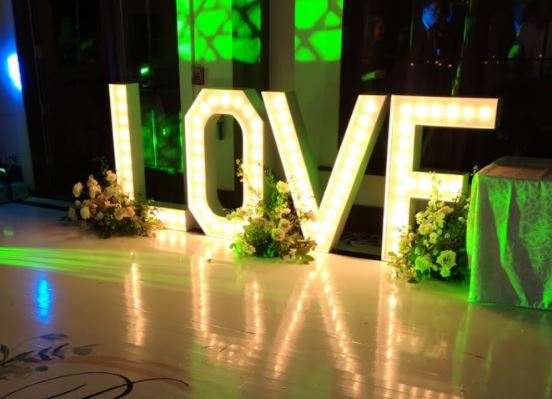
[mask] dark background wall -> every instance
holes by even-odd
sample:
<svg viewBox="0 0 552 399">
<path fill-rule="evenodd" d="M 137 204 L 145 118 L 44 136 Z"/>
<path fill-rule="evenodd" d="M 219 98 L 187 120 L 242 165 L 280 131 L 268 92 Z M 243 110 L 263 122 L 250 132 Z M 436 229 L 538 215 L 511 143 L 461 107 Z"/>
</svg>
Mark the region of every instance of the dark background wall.
<svg viewBox="0 0 552 399">
<path fill-rule="evenodd" d="M 342 72 L 341 108 L 340 126 L 343 134 L 358 94 L 373 93 L 475 97 L 501 97 L 503 101 L 502 123 L 496 134 L 479 133 L 459 134 L 457 130 L 429 128 L 424 130 L 422 167 L 434 170 L 469 170 L 475 165 L 484 165 L 503 155 L 551 157 L 552 118 L 547 109 L 552 99 L 552 45 L 551 2 L 547 0 L 399 0 L 391 2 L 382 0 L 346 1 L 344 19 Z M 383 130 L 367 173 L 385 175 L 386 149 L 386 128 Z M 434 23 L 429 27 L 424 25 L 424 19 Z M 371 73 L 371 77 L 362 81 L 361 77 Z"/>
</svg>

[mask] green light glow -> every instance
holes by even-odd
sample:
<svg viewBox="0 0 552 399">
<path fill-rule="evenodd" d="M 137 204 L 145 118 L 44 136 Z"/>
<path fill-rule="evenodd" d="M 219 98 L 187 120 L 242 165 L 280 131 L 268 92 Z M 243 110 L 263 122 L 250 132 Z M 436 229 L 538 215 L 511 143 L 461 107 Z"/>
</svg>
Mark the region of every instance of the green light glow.
<svg viewBox="0 0 552 399">
<path fill-rule="evenodd" d="M 151 75 L 151 69 L 149 65 L 147 64 L 145 64 L 140 67 L 140 76 L 143 77 L 147 77 Z"/>
<path fill-rule="evenodd" d="M 234 0 L 234 6 L 232 18 L 233 22 L 233 54 L 234 60 L 246 63 L 259 63 L 261 52 L 261 31 L 262 27 L 261 18 L 261 8 L 259 0 Z"/>
<path fill-rule="evenodd" d="M 221 60 L 232 60 L 248 63 L 256 63 L 260 61 L 261 47 L 261 13 L 260 0 L 176 0 L 177 12 L 178 53 L 182 60 L 209 63 Z M 295 4 L 295 58 L 297 62 L 328 61 L 339 61 L 341 57 L 342 23 L 343 0 L 297 0 Z M 193 3 L 193 10 L 189 7 Z"/>
<path fill-rule="evenodd" d="M 256 63 L 260 61 L 261 47 L 261 15 L 260 0 L 177 0 L 177 21 L 178 51 L 181 59 L 187 61 L 210 63 L 220 60 L 233 60 L 248 63 Z M 189 7 L 193 3 L 193 10 Z"/>
<path fill-rule="evenodd" d="M 299 62 L 311 62 L 319 60 L 324 61 L 339 61 L 341 57 L 342 25 L 343 0 L 297 0 L 295 4 L 295 59 Z"/>
<path fill-rule="evenodd" d="M 510 282 L 518 297 L 519 303 L 523 306 L 528 306 L 528 301 L 520 281 L 514 269 L 513 255 L 511 246 L 515 240 L 511 240 L 508 234 L 508 228 L 509 220 L 508 216 L 509 212 L 512 208 L 512 196 L 511 188 L 507 184 L 489 192 L 489 200 L 496 222 L 496 229 L 499 246 L 500 262 L 510 281 Z"/>
<path fill-rule="evenodd" d="M 126 264 L 130 266 L 134 263 L 143 262 L 154 269 L 158 267 L 164 273 L 141 273 L 141 280 L 146 286 L 181 289 L 182 275 L 170 274 L 163 267 L 166 263 L 163 259 L 164 255 L 157 252 L 132 253 L 121 251 L 90 249 L 62 249 L 2 247 L 0 251 L 0 265 L 25 268 L 36 270 L 58 272 L 69 275 L 96 281 L 101 281 L 119 284 L 124 284 L 126 275 L 130 270 L 120 266 Z"/>
<path fill-rule="evenodd" d="M 216 33 L 227 33 L 227 15 L 224 9 L 215 9 L 213 10 L 208 10 L 198 13 L 196 19 L 197 33 L 205 37 L 216 37 Z"/>
<path fill-rule="evenodd" d="M 183 146 L 182 145 L 182 136 L 180 133 L 180 114 L 168 113 L 159 112 L 152 108 L 154 104 L 147 105 L 143 103 L 142 108 L 142 135 L 144 158 L 144 163 L 147 168 L 166 170 L 172 172 L 176 171 L 183 172 L 182 161 Z"/>
<path fill-rule="evenodd" d="M 552 304 L 552 274 L 549 260 L 552 256 L 552 185 L 536 180 L 529 180 L 496 178 L 477 174 L 472 181 L 472 195 L 467 236 L 467 247 L 470 257 L 471 276 L 470 291 L 470 301 L 496 302 L 507 301 L 513 305 L 550 309 Z"/>
<path fill-rule="evenodd" d="M 317 24 L 324 16 L 328 9 L 329 1 L 327 0 L 297 0 L 295 10 L 296 14 L 295 25 L 297 30 L 307 30 L 314 29 Z"/>
</svg>

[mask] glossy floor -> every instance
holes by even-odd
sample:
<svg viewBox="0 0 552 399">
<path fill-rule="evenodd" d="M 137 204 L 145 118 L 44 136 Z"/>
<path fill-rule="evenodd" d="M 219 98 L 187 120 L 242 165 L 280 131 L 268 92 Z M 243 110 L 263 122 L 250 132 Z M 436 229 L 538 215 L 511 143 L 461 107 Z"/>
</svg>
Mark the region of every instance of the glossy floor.
<svg viewBox="0 0 552 399">
<path fill-rule="evenodd" d="M 227 248 L 229 243 L 191 234 L 162 232 L 155 238 L 116 238 L 104 240 L 59 222 L 60 212 L 21 205 L 0 205 L 0 344 L 0 398 L 82 398 L 86 397 L 189 398 L 548 398 L 552 396 L 552 312 L 466 304 L 467 288 L 430 283 L 411 285 L 392 279 L 388 269 L 380 262 L 323 254 L 309 266 L 280 264 L 250 260 L 237 263 Z"/>
</svg>

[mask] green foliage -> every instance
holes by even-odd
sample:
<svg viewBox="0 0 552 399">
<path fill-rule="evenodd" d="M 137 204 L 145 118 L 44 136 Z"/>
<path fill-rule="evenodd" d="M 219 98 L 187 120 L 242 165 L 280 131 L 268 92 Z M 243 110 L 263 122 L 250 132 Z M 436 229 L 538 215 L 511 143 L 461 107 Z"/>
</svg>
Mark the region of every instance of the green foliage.
<svg viewBox="0 0 552 399">
<path fill-rule="evenodd" d="M 123 190 L 117 175 L 107 168 L 106 164 L 102 162 L 101 171 L 101 183 L 91 174 L 85 185 L 78 181 L 73 187 L 73 194 L 76 198 L 74 207 L 69 208 L 67 218 L 72 221 L 79 221 L 94 231 L 102 238 L 108 238 L 113 235 L 130 236 L 150 236 L 154 230 L 162 228 L 161 222 L 155 217 L 156 209 L 148 205 L 132 199 Z"/>
<path fill-rule="evenodd" d="M 465 195 L 460 195 L 451 203 L 446 203 L 440 199 L 439 190 L 439 184 L 434 178 L 432 195 L 425 210 L 416 214 L 416 224 L 415 229 L 411 226 L 401 232 L 399 251 L 390 253 L 391 260 L 390 265 L 398 268 L 399 275 L 406 278 L 411 282 L 417 282 L 426 278 L 433 278 L 447 280 L 465 280 L 469 279 L 468 261 L 466 251 L 466 226 L 469 207 L 469 197 Z"/>
<path fill-rule="evenodd" d="M 283 181 L 276 181 L 271 172 L 265 170 L 265 186 L 269 194 L 269 200 L 265 202 L 261 200 L 251 208 L 242 207 L 230 213 L 227 218 L 231 220 L 244 221 L 243 232 L 237 233 L 231 246 L 235 253 L 240 257 L 248 255 L 269 258 L 277 257 L 294 262 L 307 263 L 314 259 L 308 254 L 316 245 L 315 241 L 305 238 L 301 231 L 301 224 L 314 216 L 311 212 L 304 214 L 299 214 L 294 207 L 288 184 Z M 241 162 L 237 160 L 238 169 L 237 175 L 244 184 L 248 184 L 246 175 L 244 175 Z"/>
</svg>

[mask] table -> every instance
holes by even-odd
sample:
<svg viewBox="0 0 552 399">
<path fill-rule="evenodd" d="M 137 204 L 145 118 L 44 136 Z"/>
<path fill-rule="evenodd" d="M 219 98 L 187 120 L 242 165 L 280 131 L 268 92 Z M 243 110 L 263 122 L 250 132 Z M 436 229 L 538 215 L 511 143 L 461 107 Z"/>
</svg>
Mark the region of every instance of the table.
<svg viewBox="0 0 552 399">
<path fill-rule="evenodd" d="M 467 248 L 471 270 L 469 302 L 488 302 L 552 310 L 552 159 L 537 159 L 513 157 L 503 157 L 479 171 L 474 177 L 471 189 L 471 205 L 469 213 L 467 232 Z"/>
</svg>

